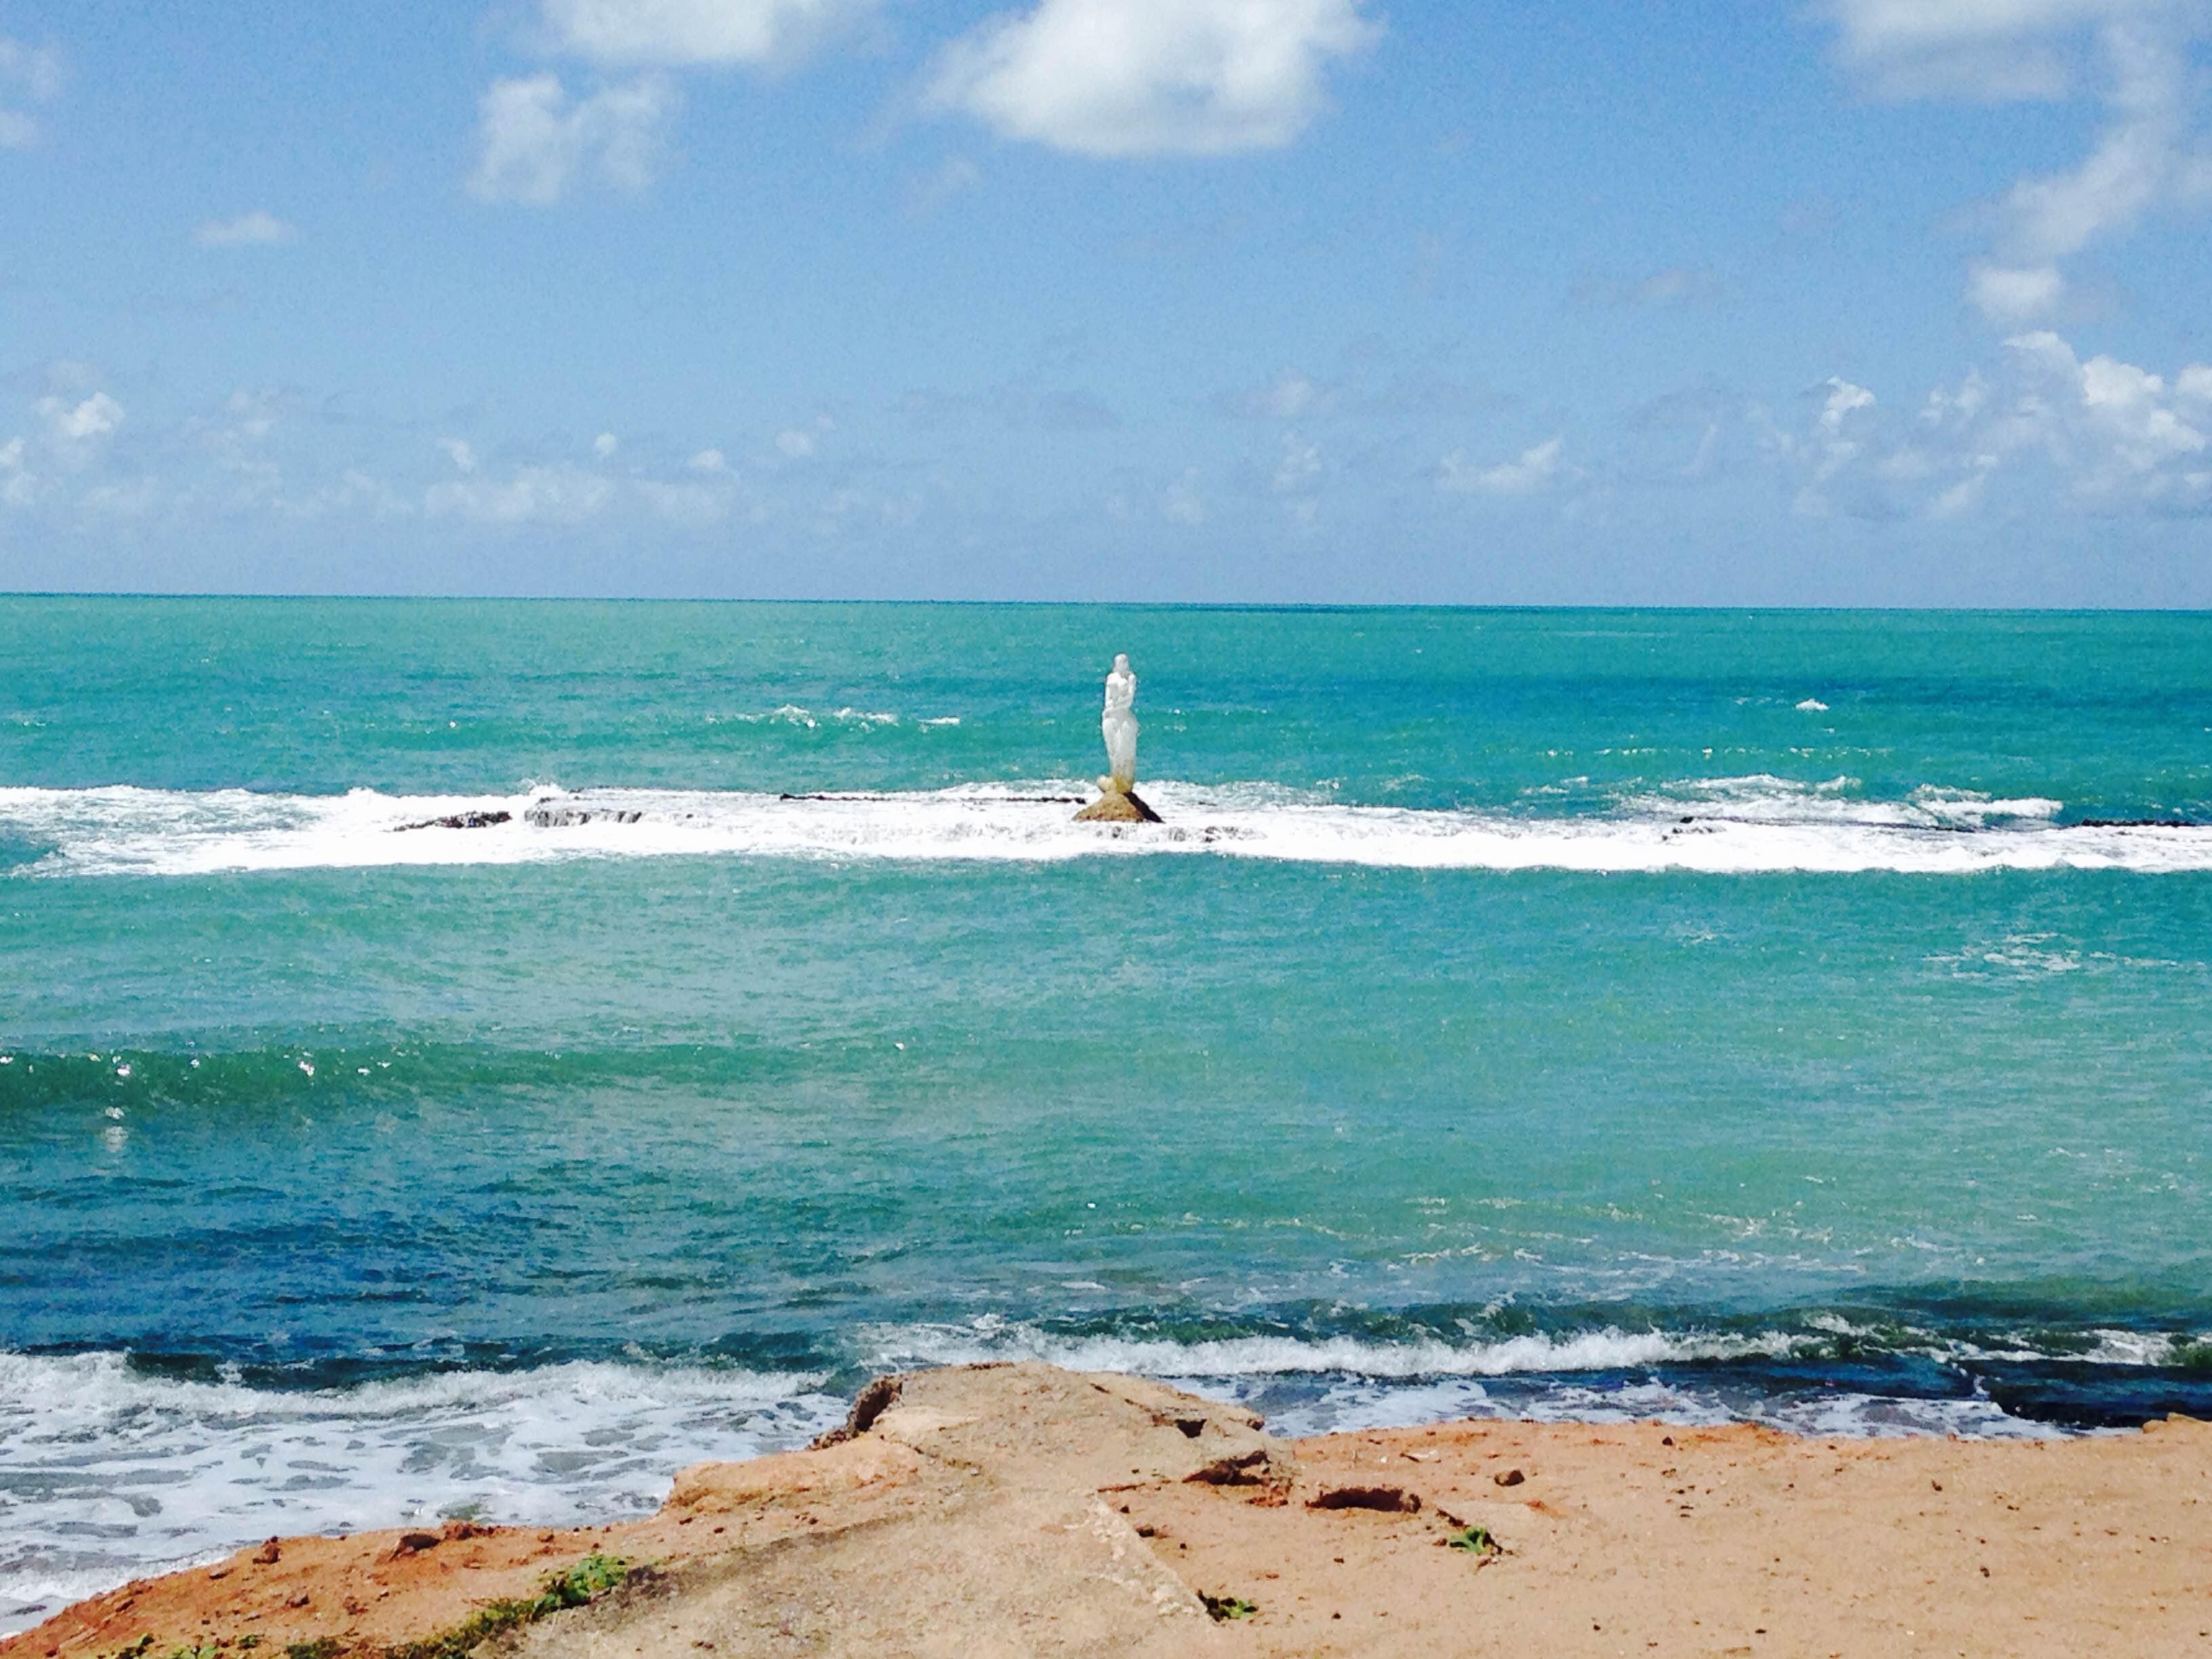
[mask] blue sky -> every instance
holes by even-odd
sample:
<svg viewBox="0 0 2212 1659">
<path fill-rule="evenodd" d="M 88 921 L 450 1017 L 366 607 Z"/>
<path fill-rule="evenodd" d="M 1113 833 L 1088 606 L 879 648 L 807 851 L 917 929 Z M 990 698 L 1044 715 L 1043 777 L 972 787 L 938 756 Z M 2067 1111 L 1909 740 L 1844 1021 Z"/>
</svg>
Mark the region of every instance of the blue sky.
<svg viewBox="0 0 2212 1659">
<path fill-rule="evenodd" d="M 372 7 L 0 2 L 0 589 L 1531 603 L 2212 605 L 2212 0 L 1881 0 L 1568 7 L 1405 0 L 529 0 Z"/>
</svg>

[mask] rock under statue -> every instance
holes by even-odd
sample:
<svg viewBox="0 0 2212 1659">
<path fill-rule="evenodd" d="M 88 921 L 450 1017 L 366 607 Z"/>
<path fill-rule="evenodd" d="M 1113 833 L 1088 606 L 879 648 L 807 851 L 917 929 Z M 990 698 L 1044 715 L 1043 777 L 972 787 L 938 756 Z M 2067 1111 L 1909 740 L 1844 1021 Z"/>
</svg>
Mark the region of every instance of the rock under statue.
<svg viewBox="0 0 2212 1659">
<path fill-rule="evenodd" d="M 1132 711 L 1138 683 L 1125 653 L 1115 656 L 1113 670 L 1106 678 L 1102 732 L 1109 759 L 1109 775 L 1099 780 L 1100 798 L 1078 813 L 1078 821 L 1135 822 L 1161 822 L 1157 813 L 1133 793 L 1139 724 Z"/>
</svg>

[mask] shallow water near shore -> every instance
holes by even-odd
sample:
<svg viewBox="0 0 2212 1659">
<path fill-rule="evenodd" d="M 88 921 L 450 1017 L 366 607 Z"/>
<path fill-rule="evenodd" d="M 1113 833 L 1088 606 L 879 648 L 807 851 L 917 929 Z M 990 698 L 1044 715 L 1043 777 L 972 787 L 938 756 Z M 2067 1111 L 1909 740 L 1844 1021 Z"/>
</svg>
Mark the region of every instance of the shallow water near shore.
<svg viewBox="0 0 2212 1659">
<path fill-rule="evenodd" d="M 998 1357 L 1143 1371 L 1250 1401 L 1287 1432 L 1466 1413 L 1757 1419 L 1820 1433 L 2076 1434 L 2212 1407 L 2212 619 L 2194 616 L 1405 611 L 0 599 L 0 1630 L 70 1595 L 267 1534 L 465 1512 L 548 1522 L 652 1506 L 679 1463 L 803 1443 L 873 1370 Z M 1113 831 L 1066 822 L 1099 765 L 1098 683 L 1116 649 L 1139 673 L 1140 785 L 1169 823 Z"/>
</svg>

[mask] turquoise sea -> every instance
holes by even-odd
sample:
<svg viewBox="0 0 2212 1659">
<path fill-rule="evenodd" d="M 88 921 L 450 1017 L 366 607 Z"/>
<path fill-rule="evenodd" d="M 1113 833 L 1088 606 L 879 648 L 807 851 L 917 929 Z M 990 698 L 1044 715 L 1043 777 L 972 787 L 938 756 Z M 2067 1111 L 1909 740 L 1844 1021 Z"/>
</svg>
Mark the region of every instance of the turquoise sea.
<svg viewBox="0 0 2212 1659">
<path fill-rule="evenodd" d="M 652 1506 L 678 1464 L 803 1441 L 876 1370 L 1024 1355 L 1148 1372 L 1250 1401 L 1285 1431 L 1486 1413 L 1757 1419 L 1819 1433 L 2093 1431 L 2212 1405 L 2212 626 L 2204 615 L 1293 610 L 0 599 L 0 1631 L 76 1595 L 265 1535 L 464 1513 L 532 1522 Z M 1140 787 L 1168 822 L 1121 830 L 1069 822 L 1101 766 L 1099 684 L 1116 650 L 1139 674 Z"/>
</svg>

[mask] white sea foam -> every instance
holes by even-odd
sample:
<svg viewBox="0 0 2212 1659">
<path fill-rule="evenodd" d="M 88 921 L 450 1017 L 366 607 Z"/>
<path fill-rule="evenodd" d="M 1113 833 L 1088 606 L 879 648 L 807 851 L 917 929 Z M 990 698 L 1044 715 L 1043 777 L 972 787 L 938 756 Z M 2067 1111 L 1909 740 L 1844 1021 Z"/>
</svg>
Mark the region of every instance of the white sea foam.
<svg viewBox="0 0 2212 1659">
<path fill-rule="evenodd" d="M 118 787 L 78 790 L 0 788 L 0 830 L 56 849 L 10 876 L 180 875 L 329 867 L 489 864 L 665 855 L 847 860 L 1055 861 L 1086 857 L 1194 855 L 1400 868 L 1743 873 L 1773 872 L 1965 873 L 1996 869 L 2106 869 L 2151 872 L 2212 870 L 2212 827 L 2093 828 L 2052 823 L 2059 802 L 1923 788 L 1905 800 L 1867 800 L 1848 777 L 1811 785 L 1756 775 L 1686 781 L 1626 799 L 1607 815 L 1577 817 L 1340 805 L 1324 794 L 1266 784 L 1146 783 L 1145 791 L 1168 821 L 1163 825 L 1103 826 L 1074 823 L 1067 799 L 1088 793 L 1073 780 L 964 786 L 938 791 L 786 797 L 748 792 L 617 789 L 495 796 L 292 795 L 228 790 L 191 793 Z M 605 816 L 553 829 L 526 821 L 529 808 L 547 804 Z M 466 813 L 508 812 L 508 822 L 481 829 L 401 828 Z"/>
<path fill-rule="evenodd" d="M 1265 1404 L 1269 1429 L 1285 1437 L 1416 1425 L 1463 1418 L 1589 1423 L 1656 1421 L 1699 1428 L 1747 1420 L 1812 1437 L 1865 1438 L 1925 1435 L 1982 1438 L 2059 1438 L 2068 1431 L 2014 1415 L 1984 1398 L 1912 1399 L 1838 1391 L 1803 1399 L 1777 1400 L 1749 1396 L 1717 1386 L 1637 1378 L 1605 1383 L 1553 1385 L 1539 1392 L 1465 1378 L 1443 1378 L 1403 1385 L 1381 1385 L 1362 1379 L 1340 1379 L 1308 1398 Z M 1253 1402 L 1263 1399 L 1263 1390 L 1240 1378 L 1223 1386 L 1201 1377 L 1179 1379 L 1194 1391 Z"/>
<path fill-rule="evenodd" d="M 879 1329 L 865 1334 L 874 1365 L 884 1368 L 1034 1358 L 1071 1369 L 1221 1378 L 1337 1376 L 1384 1381 L 1566 1373 L 1751 1358 L 1786 1358 L 1804 1340 L 1778 1332 L 1753 1334 L 1597 1329 L 1557 1336 L 1538 1334 L 1453 1343 L 1437 1338 L 1382 1343 L 1350 1337 L 1246 1336 L 1188 1341 L 1109 1335 L 1065 1336 L 988 1316 L 968 1323 Z"/>
<path fill-rule="evenodd" d="M 2159 1366 L 2172 1364 L 2189 1339 L 2157 1333 L 2130 1332 L 2115 1329 L 2100 1329 L 2094 1333 L 2097 1342 L 2080 1357 L 2087 1363 L 2119 1366 Z"/>
<path fill-rule="evenodd" d="M 902 718 L 895 713 L 860 710 L 848 706 L 819 713 L 801 706 L 787 704 L 764 713 L 742 713 L 728 716 L 708 716 L 709 724 L 725 719 L 747 724 L 778 724 L 817 730 L 823 725 L 867 727 L 899 725 Z M 915 724 L 927 727 L 960 724 L 957 717 L 920 719 Z"/>
<path fill-rule="evenodd" d="M 118 1354 L 0 1356 L 0 1636 L 26 1627 L 63 1604 L 141 1575 L 204 1561 L 269 1534 L 361 1530 L 461 1514 L 526 1524 L 568 1524 L 653 1509 L 684 1463 L 754 1455 L 803 1443 L 844 1414 L 817 1376 L 580 1362 L 514 1372 L 470 1370 L 312 1393 L 144 1376 Z M 1278 1432 L 1292 1434 L 1483 1417 L 1597 1421 L 1653 1419 L 1692 1425 L 1751 1419 L 1803 1434 L 2039 1437 L 2059 1433 L 1980 1399 L 1915 1400 L 1830 1391 L 1779 1398 L 1729 1381 L 1726 1369 L 1662 1379 L 1638 1373 L 1705 1362 L 1784 1360 L 1816 1352 L 1822 1338 L 1790 1333 L 1600 1329 L 1457 1340 L 1254 1335 L 1186 1342 L 1139 1336 L 1066 1335 L 988 1315 L 965 1323 L 884 1326 L 857 1332 L 859 1364 L 870 1370 L 1035 1358 L 1071 1368 L 1152 1374 L 1208 1396 L 1261 1403 Z M 2086 1358 L 2116 1367 L 2170 1364 L 2175 1339 L 2104 1330 Z M 1944 1358 L 2039 1358 L 2031 1346 L 1930 1340 Z"/>
<path fill-rule="evenodd" d="M 514 1522 L 559 1525 L 656 1508 L 676 1468 L 699 1459 L 744 1457 L 800 1443 L 842 1417 L 843 1402 L 819 1392 L 820 1377 L 575 1362 L 516 1373 L 469 1371 L 317 1393 L 261 1389 L 239 1383 L 175 1381 L 136 1373 L 118 1353 L 57 1358 L 0 1354 L 0 1634 L 30 1625 L 58 1605 L 144 1573 L 202 1560 L 270 1534 L 357 1530 L 463 1513 Z"/>
<path fill-rule="evenodd" d="M 1375 1341 L 1350 1338 L 1246 1337 L 1182 1343 L 1147 1338 L 1060 1336 L 989 1315 L 964 1324 L 881 1328 L 866 1334 L 872 1364 L 882 1368 L 1034 1358 L 1072 1368 L 1152 1375 L 1203 1395 L 1258 1405 L 1275 1432 L 1293 1435 L 1416 1425 L 1466 1417 L 1599 1422 L 1655 1419 L 1692 1425 L 1752 1420 L 1800 1434 L 1864 1437 L 1928 1434 L 1989 1437 L 2056 1437 L 2069 1431 L 2014 1415 L 1984 1397 L 1917 1399 L 1824 1389 L 1802 1396 L 1776 1395 L 1713 1373 L 1711 1382 L 1638 1376 L 1656 1367 L 1732 1360 L 1785 1360 L 1820 1346 L 1818 1338 L 1777 1331 L 1748 1334 L 1604 1329 L 1487 1340 Z M 2156 1342 L 2106 1344 L 2100 1352 L 2114 1364 L 2160 1364 L 2172 1350 Z M 1966 1355 L 1958 1345 L 1937 1343 L 1949 1358 Z"/>
</svg>

